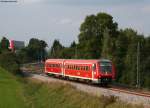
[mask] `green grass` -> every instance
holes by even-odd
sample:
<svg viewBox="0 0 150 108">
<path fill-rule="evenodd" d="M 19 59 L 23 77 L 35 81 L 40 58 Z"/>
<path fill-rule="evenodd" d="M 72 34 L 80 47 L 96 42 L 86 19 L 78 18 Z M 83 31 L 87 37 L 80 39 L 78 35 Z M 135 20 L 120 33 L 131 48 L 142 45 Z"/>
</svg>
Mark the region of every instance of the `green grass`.
<svg viewBox="0 0 150 108">
<path fill-rule="evenodd" d="M 124 103 L 116 100 L 116 97 L 111 96 L 109 97 L 101 96 L 103 97 L 98 97 L 92 96 L 86 93 L 80 91 L 70 85 L 68 85 L 60 83 L 45 83 L 34 81 L 33 80 L 29 82 L 26 82 L 26 86 L 25 87 L 27 91 L 26 93 L 26 97 L 28 97 L 28 101 L 30 101 L 30 104 L 29 102 L 28 107 L 39 108 L 142 108 L 142 106 L 132 106 L 134 105 Z"/>
<path fill-rule="evenodd" d="M 45 83 L 35 80 L 23 78 L 17 78 L 4 70 L 0 68 L 0 108 L 142 108 L 142 106 L 135 106 L 121 102 L 116 100 L 116 98 L 112 96 L 110 97 L 103 97 L 105 96 L 100 97 L 96 97 L 80 91 L 70 85 L 68 85 L 60 83 Z"/>
<path fill-rule="evenodd" d="M 21 87 L 20 83 L 18 83 L 12 75 L 6 71 L 4 69 L 0 68 L 0 108 L 25 108 L 25 104 L 23 94 L 22 95 L 23 91 Z"/>
</svg>

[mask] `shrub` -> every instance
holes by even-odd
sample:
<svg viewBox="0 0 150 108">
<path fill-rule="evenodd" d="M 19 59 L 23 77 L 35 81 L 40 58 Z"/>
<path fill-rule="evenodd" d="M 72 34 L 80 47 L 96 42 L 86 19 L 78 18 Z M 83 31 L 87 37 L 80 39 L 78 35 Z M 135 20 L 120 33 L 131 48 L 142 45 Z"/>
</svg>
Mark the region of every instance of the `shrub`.
<svg viewBox="0 0 150 108">
<path fill-rule="evenodd" d="M 12 72 L 14 74 L 18 74 L 20 71 L 19 61 L 18 60 L 15 54 L 16 53 L 8 52 L 10 51 L 6 51 L 0 54 L 0 66 L 9 71 L 10 72 Z"/>
</svg>

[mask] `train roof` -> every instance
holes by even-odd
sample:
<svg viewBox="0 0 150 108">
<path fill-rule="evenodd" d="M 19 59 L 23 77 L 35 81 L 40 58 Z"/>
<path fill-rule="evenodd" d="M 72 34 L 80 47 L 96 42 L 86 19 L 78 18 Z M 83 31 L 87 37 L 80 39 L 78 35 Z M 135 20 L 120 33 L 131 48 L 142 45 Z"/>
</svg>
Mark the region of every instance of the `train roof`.
<svg viewBox="0 0 150 108">
<path fill-rule="evenodd" d="M 46 62 L 62 62 L 66 59 L 47 59 Z"/>
<path fill-rule="evenodd" d="M 110 60 L 106 59 L 91 59 L 87 60 L 83 59 L 47 59 L 46 62 L 61 62 L 65 61 L 65 63 L 92 63 L 103 62 L 101 61 L 106 62 L 112 62 Z"/>
</svg>

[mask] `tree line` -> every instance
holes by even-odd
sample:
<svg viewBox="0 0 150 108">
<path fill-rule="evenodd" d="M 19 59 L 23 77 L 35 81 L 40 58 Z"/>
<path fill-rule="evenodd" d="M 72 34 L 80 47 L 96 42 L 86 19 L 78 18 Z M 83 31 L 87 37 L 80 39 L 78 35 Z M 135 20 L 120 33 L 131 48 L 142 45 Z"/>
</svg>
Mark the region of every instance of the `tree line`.
<svg viewBox="0 0 150 108">
<path fill-rule="evenodd" d="M 138 79 L 139 77 L 138 83 L 139 83 L 141 87 L 145 87 L 150 88 L 150 53 L 150 36 L 144 36 L 143 34 L 139 34 L 138 32 L 131 28 L 121 29 L 118 28 L 118 23 L 114 21 L 112 16 L 110 14 L 104 13 L 99 13 L 95 15 L 90 15 L 86 17 L 84 21 L 81 25 L 80 28 L 80 32 L 78 36 L 78 42 L 73 41 L 68 47 L 63 46 L 57 39 L 55 40 L 54 41 L 50 49 L 46 51 L 47 44 L 45 41 L 34 38 L 31 38 L 28 45 L 24 48 L 20 50 L 16 53 L 17 58 L 20 63 L 24 63 L 38 61 L 43 61 L 48 58 L 52 58 L 73 59 L 98 59 L 103 58 L 112 60 L 116 67 L 117 72 L 116 81 L 117 82 L 125 84 L 132 86 L 136 86 L 137 84 L 137 66 L 138 68 Z M 6 45 L 6 49 L 7 48 L 7 44 L 3 44 L 2 43 L 8 42 L 5 41 L 1 41 L 0 53 L 1 52 L 2 52 L 3 47 Z M 4 40 L 8 40 L 6 39 L 1 39 Z"/>
<path fill-rule="evenodd" d="M 150 88 L 150 56 L 150 36 L 145 36 L 142 34 L 140 34 L 136 31 L 131 28 L 121 29 L 118 28 L 118 23 L 114 21 L 112 16 L 106 13 L 99 13 L 95 15 L 90 15 L 86 17 L 84 21 L 81 25 L 80 28 L 80 32 L 78 36 L 78 42 L 73 41 L 69 47 L 64 47 L 58 40 L 54 40 L 53 44 L 48 54 L 49 54 L 49 58 L 56 58 L 77 59 L 98 59 L 103 58 L 112 60 L 116 67 L 117 72 L 116 81 L 117 82 L 125 84 L 132 86 L 136 86 L 137 84 L 137 76 L 138 78 L 138 86 Z M 137 66 L 138 68 L 138 77 L 137 74 Z M 137 62 L 137 57 L 138 59 L 138 65 Z M 139 48 L 138 46 L 139 43 Z"/>
</svg>

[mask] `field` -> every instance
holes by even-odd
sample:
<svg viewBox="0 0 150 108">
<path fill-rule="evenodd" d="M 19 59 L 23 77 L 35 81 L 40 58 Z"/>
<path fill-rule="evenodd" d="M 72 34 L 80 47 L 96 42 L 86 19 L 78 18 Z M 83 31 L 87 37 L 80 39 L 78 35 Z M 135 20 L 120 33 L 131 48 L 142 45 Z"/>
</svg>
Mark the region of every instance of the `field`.
<svg viewBox="0 0 150 108">
<path fill-rule="evenodd" d="M 10 74 L 6 71 L 0 68 L 0 108 L 25 108 L 25 104 L 24 100 L 23 91 L 20 83 L 15 80 L 14 81 L 15 77 Z"/>
<path fill-rule="evenodd" d="M 0 108 L 139 108 L 143 107 L 141 106 L 135 106 L 124 103 L 117 100 L 116 97 L 110 96 L 112 97 L 103 97 L 105 96 L 99 97 L 95 97 L 91 95 L 84 93 L 69 85 L 64 84 L 60 83 L 44 83 L 36 80 L 25 78 L 20 78 L 13 76 L 4 70 L 0 68 Z"/>
</svg>

